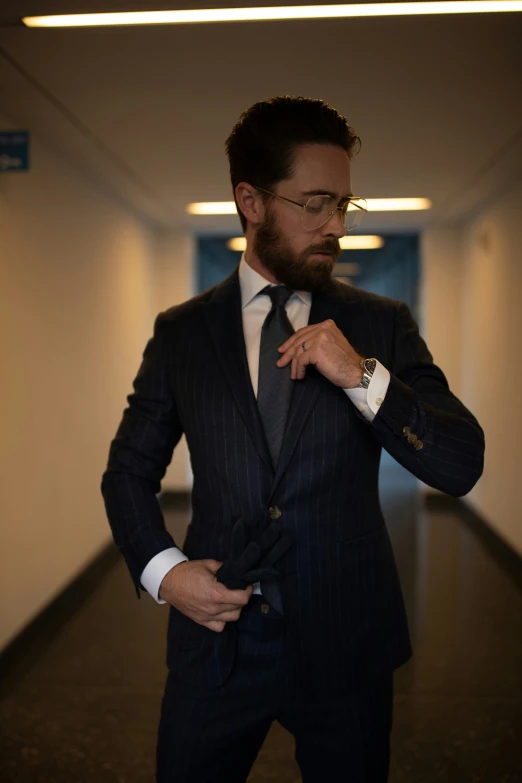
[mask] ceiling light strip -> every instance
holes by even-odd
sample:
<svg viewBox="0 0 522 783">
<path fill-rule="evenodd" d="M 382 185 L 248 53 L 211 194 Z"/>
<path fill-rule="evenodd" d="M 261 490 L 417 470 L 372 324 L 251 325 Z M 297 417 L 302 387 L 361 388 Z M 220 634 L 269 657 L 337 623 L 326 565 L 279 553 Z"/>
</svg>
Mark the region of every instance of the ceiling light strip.
<svg viewBox="0 0 522 783">
<path fill-rule="evenodd" d="M 431 209 L 432 203 L 428 198 L 386 198 L 384 199 L 367 199 L 367 203 L 368 211 L 374 212 L 389 211 L 413 211 Z"/>
<path fill-rule="evenodd" d="M 340 238 L 339 243 L 341 249 L 356 249 L 360 250 L 373 249 L 378 249 L 384 246 L 384 242 L 383 238 L 377 235 L 351 235 Z M 244 252 L 247 247 L 247 241 L 245 237 L 235 237 L 229 239 L 226 244 L 228 249 L 238 252 Z"/>
<path fill-rule="evenodd" d="M 326 18 L 373 17 L 513 12 L 522 12 L 522 0 L 464 0 L 457 2 L 418 2 L 285 6 L 274 7 L 173 10 L 54 15 L 23 17 L 22 22 L 29 27 L 70 27 L 187 24 L 221 22 L 298 20 Z"/>
<path fill-rule="evenodd" d="M 368 212 L 395 211 L 414 211 L 430 209 L 432 205 L 431 200 L 424 198 L 391 198 L 387 199 L 367 199 Z M 186 208 L 186 212 L 193 215 L 231 215 L 237 213 L 235 202 L 230 201 L 228 202 L 197 202 L 189 204 Z"/>
</svg>

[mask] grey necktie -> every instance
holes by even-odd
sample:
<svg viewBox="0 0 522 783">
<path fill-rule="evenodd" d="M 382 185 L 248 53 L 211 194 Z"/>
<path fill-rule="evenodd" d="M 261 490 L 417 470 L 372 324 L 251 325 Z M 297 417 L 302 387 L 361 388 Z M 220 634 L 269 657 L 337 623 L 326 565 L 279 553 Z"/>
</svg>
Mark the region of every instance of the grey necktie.
<svg viewBox="0 0 522 783">
<path fill-rule="evenodd" d="M 277 348 L 295 332 L 285 311 L 285 306 L 293 292 L 285 286 L 266 286 L 260 293 L 270 296 L 272 307 L 263 324 L 261 335 L 257 402 L 274 468 L 277 464 L 285 429 L 293 386 L 290 376 L 291 365 L 281 368 L 275 364 L 281 355 Z"/>
</svg>

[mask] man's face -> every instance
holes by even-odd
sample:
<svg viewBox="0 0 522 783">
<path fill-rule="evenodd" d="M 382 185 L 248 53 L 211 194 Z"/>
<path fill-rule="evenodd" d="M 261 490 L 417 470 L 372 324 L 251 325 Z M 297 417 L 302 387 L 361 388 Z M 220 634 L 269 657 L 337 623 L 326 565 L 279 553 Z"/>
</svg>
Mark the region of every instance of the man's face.
<svg viewBox="0 0 522 783">
<path fill-rule="evenodd" d="M 325 224 L 312 231 L 306 230 L 301 223 L 303 208 L 278 198 L 271 198 L 267 204 L 265 220 L 257 229 L 254 239 L 254 251 L 264 266 L 279 282 L 295 290 L 318 291 L 330 282 L 334 265 L 341 251 L 338 239 L 346 234 L 341 215 L 338 209 Z M 351 194 L 350 161 L 346 152 L 338 146 L 313 144 L 298 147 L 294 156 L 294 172 L 291 177 L 278 183 L 273 192 L 304 204 L 313 194 L 322 193 L 334 196 L 336 205 Z"/>
</svg>

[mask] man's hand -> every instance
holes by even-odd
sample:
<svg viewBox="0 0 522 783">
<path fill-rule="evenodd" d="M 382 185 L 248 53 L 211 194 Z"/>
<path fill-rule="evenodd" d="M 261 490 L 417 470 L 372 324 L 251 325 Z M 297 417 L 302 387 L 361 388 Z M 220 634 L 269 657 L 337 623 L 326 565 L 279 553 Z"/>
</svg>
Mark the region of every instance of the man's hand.
<svg viewBox="0 0 522 783">
<path fill-rule="evenodd" d="M 162 580 L 159 591 L 160 597 L 197 623 L 215 632 L 223 632 L 226 622 L 234 622 L 238 620 L 244 606 L 248 603 L 254 589 L 250 586 L 244 590 L 230 590 L 216 580 L 215 575 L 222 564 L 216 560 L 206 559 L 183 562 L 173 567 Z"/>
<path fill-rule="evenodd" d="M 363 373 L 360 364 L 362 357 L 357 354 L 343 334 L 331 319 L 320 323 L 301 328 L 278 348 L 282 355 L 276 364 L 281 368 L 291 363 L 291 379 L 304 379 L 307 365 L 313 364 L 319 372 L 334 384 L 342 388 L 355 388 L 362 379 Z"/>
</svg>

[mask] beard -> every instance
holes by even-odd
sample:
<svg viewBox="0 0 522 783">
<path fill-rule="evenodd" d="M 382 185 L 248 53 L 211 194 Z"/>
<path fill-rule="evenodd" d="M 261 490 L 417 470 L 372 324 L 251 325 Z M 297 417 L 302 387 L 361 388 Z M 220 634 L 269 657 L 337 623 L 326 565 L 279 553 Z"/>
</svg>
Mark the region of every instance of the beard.
<svg viewBox="0 0 522 783">
<path fill-rule="evenodd" d="M 311 245 L 299 253 L 294 252 L 277 227 L 275 215 L 270 209 L 263 224 L 257 230 L 253 244 L 253 250 L 264 266 L 275 278 L 279 283 L 285 285 L 293 290 L 300 290 L 314 293 L 327 289 L 332 282 L 332 274 L 335 263 L 341 252 L 338 241 L 333 238 L 327 238 L 319 245 Z M 332 257 L 328 261 L 310 258 L 312 253 L 330 253 Z"/>
</svg>

